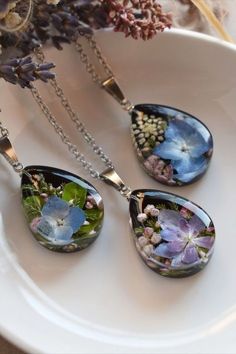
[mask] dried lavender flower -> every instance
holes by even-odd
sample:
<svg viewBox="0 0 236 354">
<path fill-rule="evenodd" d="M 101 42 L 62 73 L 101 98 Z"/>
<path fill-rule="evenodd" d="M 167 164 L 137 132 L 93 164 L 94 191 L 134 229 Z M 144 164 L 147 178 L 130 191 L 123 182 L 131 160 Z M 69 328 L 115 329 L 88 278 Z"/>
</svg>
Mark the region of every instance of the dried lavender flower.
<svg viewBox="0 0 236 354">
<path fill-rule="evenodd" d="M 23 58 L 16 58 L 8 60 L 4 64 L 0 64 L 0 77 L 13 84 L 17 84 L 24 88 L 26 87 L 31 88 L 31 83 L 36 80 L 39 79 L 46 82 L 50 79 L 54 79 L 55 75 L 49 71 L 55 66 L 51 63 L 45 64 L 37 64 L 33 62 L 30 56 Z"/>
</svg>

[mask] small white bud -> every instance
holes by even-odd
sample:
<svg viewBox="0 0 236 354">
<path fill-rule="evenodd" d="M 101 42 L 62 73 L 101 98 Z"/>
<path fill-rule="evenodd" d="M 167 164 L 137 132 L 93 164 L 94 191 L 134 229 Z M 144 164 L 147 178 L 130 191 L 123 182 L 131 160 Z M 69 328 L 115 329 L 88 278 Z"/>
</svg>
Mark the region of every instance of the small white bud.
<svg viewBox="0 0 236 354">
<path fill-rule="evenodd" d="M 140 213 L 139 215 L 138 213 L 137 219 L 139 222 L 143 222 L 147 220 L 147 215 L 144 213 Z"/>
<path fill-rule="evenodd" d="M 143 253 L 144 251 L 145 255 L 149 257 L 153 252 L 154 248 L 153 245 L 149 244 L 147 245 L 143 248 Z"/>
<path fill-rule="evenodd" d="M 147 245 L 148 241 L 146 237 L 142 236 L 138 238 L 139 245 L 142 247 L 140 248 L 142 248 Z"/>
<path fill-rule="evenodd" d="M 152 244 L 156 245 L 160 243 L 161 239 L 161 238 L 160 234 L 154 232 L 151 238 L 151 240 Z"/>
</svg>

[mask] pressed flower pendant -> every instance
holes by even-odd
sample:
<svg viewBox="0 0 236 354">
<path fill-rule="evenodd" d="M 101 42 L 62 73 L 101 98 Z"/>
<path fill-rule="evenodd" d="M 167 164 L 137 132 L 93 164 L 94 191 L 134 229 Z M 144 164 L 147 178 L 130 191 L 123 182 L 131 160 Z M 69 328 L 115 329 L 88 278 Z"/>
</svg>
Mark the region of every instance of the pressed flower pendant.
<svg viewBox="0 0 236 354">
<path fill-rule="evenodd" d="M 192 275 L 203 269 L 208 263 L 212 255 L 215 241 L 215 229 L 212 221 L 208 214 L 201 208 L 192 202 L 186 199 L 171 193 L 155 190 L 142 189 L 131 191 L 124 183 L 117 174 L 114 169 L 110 168 L 103 172 L 101 178 L 107 183 L 111 185 L 115 188 L 125 197 L 129 200 L 130 222 L 133 231 L 135 243 L 138 252 L 147 266 L 163 276 L 180 278 Z"/>
<path fill-rule="evenodd" d="M 131 224 L 133 231 L 135 244 L 138 252 L 147 266 L 156 272 L 164 276 L 171 277 L 185 277 L 196 273 L 203 269 L 208 263 L 212 255 L 215 241 L 215 231 L 213 223 L 211 219 L 205 211 L 195 204 L 183 198 L 173 194 L 154 190 L 136 190 L 131 193 L 130 200 L 130 210 Z"/>
<path fill-rule="evenodd" d="M 132 118 L 131 134 L 138 158 L 147 173 L 158 181 L 167 185 L 180 186 L 192 183 L 200 178 L 207 170 L 213 151 L 213 139 L 211 133 L 205 125 L 195 117 L 184 112 L 173 108 L 154 104 L 140 104 L 135 106 L 131 112 Z"/>
<path fill-rule="evenodd" d="M 45 247 L 51 250 L 61 252 L 72 252 L 81 250 L 89 246 L 98 236 L 102 226 L 104 213 L 102 198 L 94 187 L 86 181 L 75 175 L 66 171 L 50 167 L 36 166 L 29 166 L 23 169 L 22 178 L 22 200 L 25 213 L 31 231 L 38 242 Z"/>
</svg>

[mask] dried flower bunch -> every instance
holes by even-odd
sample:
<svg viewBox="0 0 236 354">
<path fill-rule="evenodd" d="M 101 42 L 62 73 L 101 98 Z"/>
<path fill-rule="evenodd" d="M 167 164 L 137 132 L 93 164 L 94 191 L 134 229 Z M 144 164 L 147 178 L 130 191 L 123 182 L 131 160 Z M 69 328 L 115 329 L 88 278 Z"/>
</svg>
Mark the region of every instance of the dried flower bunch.
<svg viewBox="0 0 236 354">
<path fill-rule="evenodd" d="M 144 40 L 152 38 L 156 34 L 172 26 L 172 18 L 170 13 L 164 11 L 161 6 L 159 0 L 0 0 L 0 77 L 14 84 L 18 84 L 22 87 L 30 87 L 32 81 L 39 79 L 46 81 L 54 76 L 49 70 L 54 66 L 50 64 L 42 66 L 36 63 L 30 58 L 9 60 L 9 53 L 16 58 L 22 58 L 32 53 L 35 48 L 50 41 L 57 49 L 62 49 L 63 43 L 69 43 L 74 40 L 79 35 L 92 33 L 93 29 L 108 27 L 113 25 L 114 31 L 122 32 L 127 36 L 131 36 L 135 39 L 140 38 Z M 175 0 L 181 3 L 185 2 L 189 4 L 194 0 Z"/>
<path fill-rule="evenodd" d="M 0 0 L 0 24 L 2 32 L 0 38 L 0 44 L 2 51 L 2 59 L 0 59 L 0 76 L 6 80 L 14 84 L 18 84 L 22 87 L 30 87 L 31 82 L 38 79 L 46 81 L 54 76 L 49 71 L 54 65 L 41 66 L 33 62 L 31 58 L 9 60 L 8 58 L 4 60 L 4 53 L 10 49 L 16 52 L 17 57 L 23 57 L 29 55 L 38 45 L 43 44 L 49 41 L 58 49 L 62 49 L 62 44 L 71 42 L 77 36 L 86 33 L 91 33 L 93 28 L 107 27 L 113 25 L 115 30 L 124 32 L 126 36 L 131 36 L 135 38 L 150 39 L 159 31 L 163 31 L 167 27 L 171 27 L 171 15 L 163 12 L 159 3 L 155 0 L 134 0 L 130 1 L 98 0 L 34 0 L 34 7 L 31 0 Z"/>
</svg>

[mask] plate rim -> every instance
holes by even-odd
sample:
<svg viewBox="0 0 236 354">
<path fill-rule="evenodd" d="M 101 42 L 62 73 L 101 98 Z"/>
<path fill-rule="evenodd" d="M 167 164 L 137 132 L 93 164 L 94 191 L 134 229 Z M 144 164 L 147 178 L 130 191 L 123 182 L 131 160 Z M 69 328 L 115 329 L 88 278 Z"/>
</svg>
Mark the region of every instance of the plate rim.
<svg viewBox="0 0 236 354">
<path fill-rule="evenodd" d="M 157 36 L 167 36 L 165 37 L 173 36 L 181 38 L 193 38 L 200 41 L 207 42 L 214 45 L 225 48 L 236 53 L 236 45 L 232 43 L 227 42 L 221 39 L 208 34 L 206 34 L 185 29 L 173 28 L 169 30 L 166 30 L 162 33 L 157 34 Z M 14 330 L 12 331 L 4 325 L 4 318 L 0 317 L 0 333 L 4 338 L 15 346 L 24 351 L 29 352 L 47 354 L 40 349 L 37 345 L 35 346 L 28 343 L 30 342 L 26 340 L 26 337 L 23 338 L 18 335 Z M 100 32 L 107 31 L 111 32 L 111 29 L 102 30 L 97 31 Z M 14 266 L 12 271 L 17 272 Z M 1 211 L 0 213 L 0 219 L 1 217 Z"/>
</svg>

